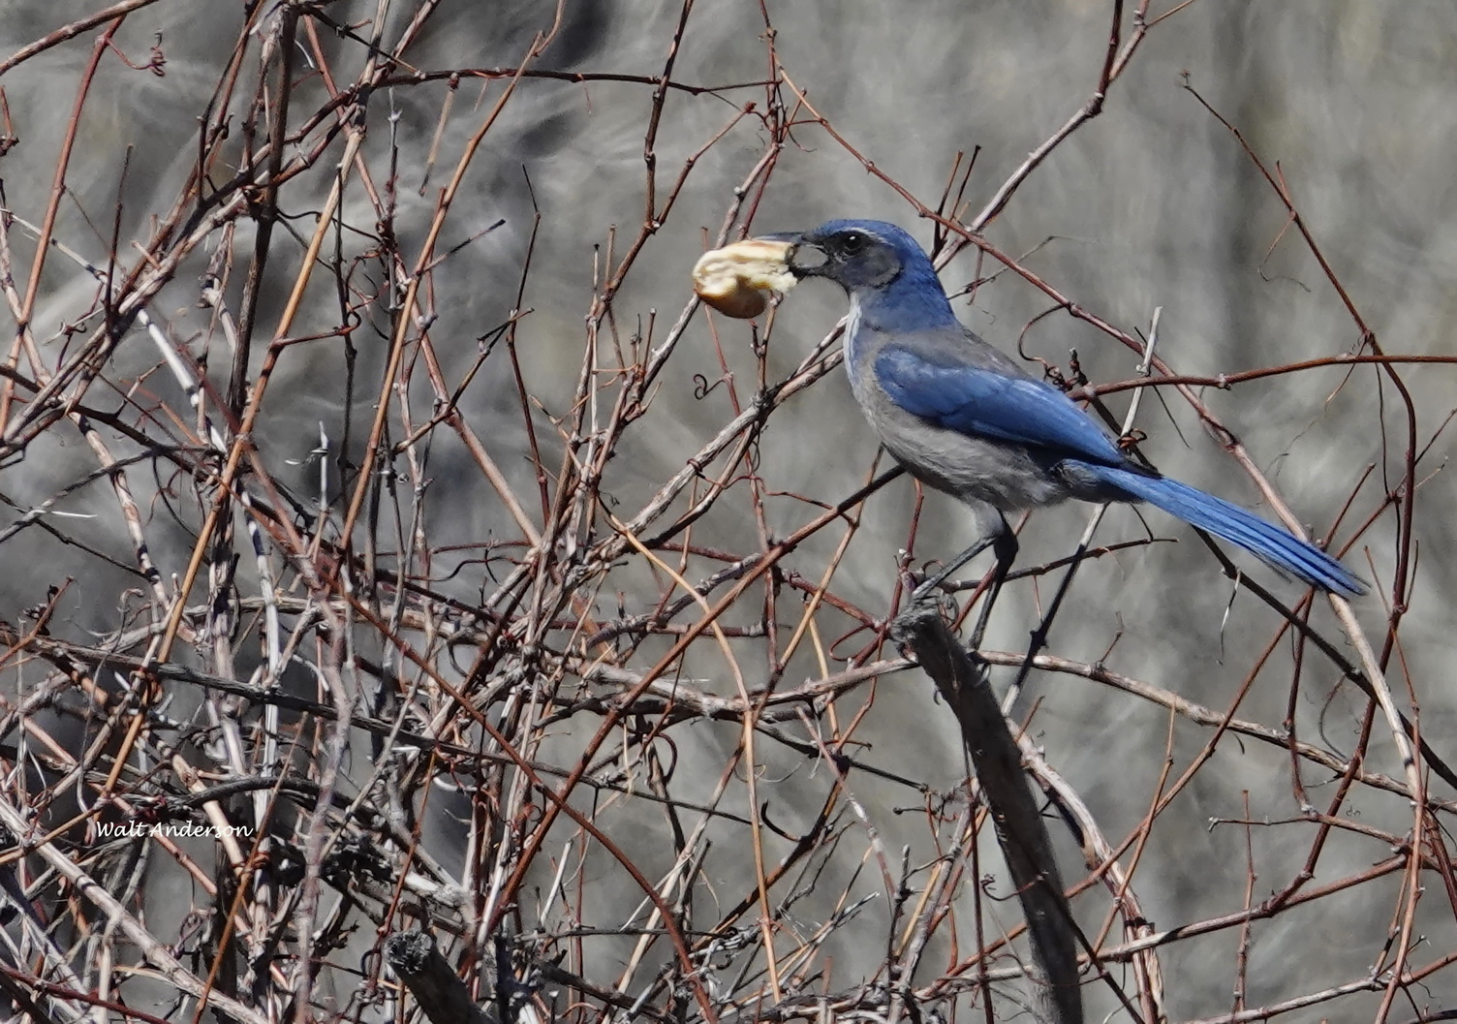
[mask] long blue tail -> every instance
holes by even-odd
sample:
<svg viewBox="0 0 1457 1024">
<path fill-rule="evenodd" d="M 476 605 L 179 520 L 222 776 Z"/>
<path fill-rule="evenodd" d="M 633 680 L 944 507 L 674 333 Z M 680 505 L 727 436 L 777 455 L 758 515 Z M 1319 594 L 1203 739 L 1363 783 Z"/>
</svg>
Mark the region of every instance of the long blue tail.
<svg viewBox="0 0 1457 1024">
<path fill-rule="evenodd" d="M 1367 593 L 1367 585 L 1331 556 L 1279 527 L 1219 498 L 1166 477 L 1152 476 L 1114 467 L 1091 467 L 1100 478 L 1135 497 L 1210 533 L 1243 547 L 1273 566 L 1322 589 L 1353 597 Z"/>
</svg>

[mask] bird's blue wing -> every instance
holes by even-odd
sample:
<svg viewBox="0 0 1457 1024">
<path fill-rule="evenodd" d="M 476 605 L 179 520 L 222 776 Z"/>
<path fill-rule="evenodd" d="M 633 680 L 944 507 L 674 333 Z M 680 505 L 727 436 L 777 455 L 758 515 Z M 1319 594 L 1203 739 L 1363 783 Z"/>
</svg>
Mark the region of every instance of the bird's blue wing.
<svg viewBox="0 0 1457 1024">
<path fill-rule="evenodd" d="M 949 365 L 900 345 L 889 344 L 876 356 L 873 369 L 882 388 L 898 406 L 943 428 L 967 435 L 1038 447 L 1096 463 L 1120 466 L 1127 460 L 1111 437 L 1057 388 L 1034 378 L 1011 376 L 995 369 L 958 363 Z"/>
</svg>

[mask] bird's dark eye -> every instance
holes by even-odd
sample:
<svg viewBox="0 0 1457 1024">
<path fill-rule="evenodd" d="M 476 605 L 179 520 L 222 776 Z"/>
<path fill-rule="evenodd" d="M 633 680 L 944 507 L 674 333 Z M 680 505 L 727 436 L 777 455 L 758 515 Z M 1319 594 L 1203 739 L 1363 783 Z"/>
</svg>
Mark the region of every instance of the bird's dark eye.
<svg viewBox="0 0 1457 1024">
<path fill-rule="evenodd" d="M 867 239 L 865 235 L 855 232 L 848 232 L 840 238 L 840 248 L 844 254 L 853 256 L 864 250 L 867 244 Z"/>
</svg>

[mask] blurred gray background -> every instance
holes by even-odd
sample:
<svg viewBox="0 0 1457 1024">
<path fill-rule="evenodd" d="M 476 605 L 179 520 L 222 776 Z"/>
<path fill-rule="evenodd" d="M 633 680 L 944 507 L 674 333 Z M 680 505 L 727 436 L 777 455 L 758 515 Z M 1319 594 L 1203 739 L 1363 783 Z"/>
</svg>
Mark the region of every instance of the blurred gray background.
<svg viewBox="0 0 1457 1024">
<path fill-rule="evenodd" d="M 1162 308 L 1158 351 L 1181 374 L 1214 375 L 1356 351 L 1360 332 L 1268 185 L 1235 139 L 1181 86 L 1184 79 L 1237 128 L 1268 167 L 1279 166 L 1295 203 L 1356 307 L 1388 353 L 1457 355 L 1447 327 L 1457 263 L 1457 11 L 1440 2 L 1198 0 L 1152 28 L 1097 116 L 1056 149 L 986 230 L 988 239 L 1093 313 L 1132 334 Z M 846 141 L 928 205 L 935 205 L 958 152 L 978 151 L 964 212 L 973 216 L 1013 170 L 1090 98 L 1104 59 L 1112 6 L 1104 0 L 770 3 L 775 47 L 785 70 Z M 506 219 L 434 272 L 431 330 L 455 380 L 477 356 L 476 339 L 510 316 L 532 228 L 532 192 L 541 212 L 519 337 L 525 377 L 553 453 L 547 414 L 565 413 L 578 375 L 595 263 L 616 228 L 618 256 L 643 219 L 647 85 L 524 80 L 473 162 L 442 247 Z M 237 3 L 160 2 L 129 17 L 116 42 L 137 63 L 160 34 L 165 77 L 105 62 L 85 114 L 56 234 L 95 259 L 105 253 L 119 195 L 122 262 L 173 202 L 196 154 L 195 128 L 238 34 Z M 1149 682 L 1225 710 L 1275 629 L 1270 611 L 1244 594 L 1234 601 L 1215 561 L 1188 529 L 1149 512 L 1154 534 L 1173 538 L 1083 568 L 1053 632 L 1051 652 Z M 1389 383 L 1364 365 L 1275 376 L 1203 395 L 1302 520 L 1323 536 L 1368 467 L 1375 467 L 1341 522 L 1344 543 L 1400 482 L 1406 418 Z M 1134 882 L 1145 914 L 1160 929 L 1240 910 L 1252 845 L 1255 903 L 1289 883 L 1305 861 L 1314 828 L 1210 826 L 1219 818 L 1297 818 L 1286 753 L 1227 738 L 1154 829 Z M 1115 843 L 1139 822 L 1154 800 L 1170 728 L 1167 712 L 1072 676 L 1036 676 L 1020 705 L 1050 761 L 1074 782 Z M 1423 457 L 1414 520 L 1418 559 L 1390 681 L 1404 707 L 1416 695 L 1423 737 L 1452 754 L 1455 541 L 1447 433 Z M 1382 958 L 1402 896 L 1397 875 L 1252 925 L 1248 1006 L 1361 980 Z M 613 304 L 623 338 L 655 319 L 655 342 L 691 300 L 687 268 L 715 233 L 768 138 L 752 116 L 704 153 Z M 697 400 L 694 378 L 722 373 L 702 311 L 673 355 L 649 418 L 628 434 L 604 484 L 624 519 L 733 416 L 722 389 Z M 392 130 L 402 152 L 397 233 L 415 253 L 450 168 L 505 84 L 463 80 L 424 191 L 424 161 L 447 88 L 444 83 L 386 89 L 371 100 L 366 161 L 384 179 Z M 865 481 L 877 448 L 837 370 L 773 415 L 758 469 L 769 487 L 834 502 Z M 802 229 L 839 215 L 894 220 L 930 244 L 931 225 L 816 124 L 801 123 L 782 152 L 750 229 Z M 21 145 L 0 161 L 6 204 L 33 221 L 43 212 L 90 33 L 0 76 Z M 538 68 L 659 75 L 682 7 L 650 0 L 567 0 L 564 29 Z M 938 790 L 953 790 L 965 770 L 956 736 L 921 675 L 882 680 L 856 756 Z M 76 636 L 116 629 L 126 577 L 77 548 L 29 530 L 0 553 L 0 616 L 13 621 L 67 575 L 83 581 L 61 610 Z M 336 438 L 344 405 L 338 349 L 302 346 L 282 362 L 257 443 L 278 478 L 310 496 L 316 471 L 305 463 L 322 419 Z M 551 17 L 552 4 L 445 0 L 410 56 L 418 68 L 512 67 Z M 762 82 L 771 71 L 759 2 L 719 0 L 692 8 L 673 79 L 696 86 Z M 1139 418 L 1153 463 L 1191 483 L 1257 508 L 1256 490 L 1173 392 L 1146 395 Z M 876 617 L 886 615 L 916 493 L 903 479 L 873 497 L 832 589 Z M 475 543 L 512 527 L 459 446 L 444 438 L 431 453 L 428 517 L 434 544 Z M 1228 928 L 1162 950 L 1171 1020 L 1216 1017 L 1230 1010 L 1240 930 Z M 957 305 L 965 324 L 1009 350 L 1048 297 L 971 249 L 942 273 L 949 290 L 989 277 Z M 716 94 L 669 93 L 657 139 L 659 203 L 687 159 L 765 88 L 753 85 Z M 535 493 L 515 385 L 504 365 L 488 361 L 462 405 L 521 494 Z M 1341 753 L 1353 747 L 1365 700 L 1311 655 L 1293 701 L 1302 737 Z M 1094 327 L 1057 312 L 1027 329 L 1023 349 L 1066 368 L 1071 348 L 1094 383 L 1133 377 L 1137 357 Z M 812 283 L 779 308 L 768 349 L 770 378 L 784 378 L 845 312 L 842 294 Z M 95 467 L 81 442 L 55 431 L 0 475 L 0 490 L 21 508 L 45 500 Z M 860 774 L 851 783 L 887 850 L 928 858 L 920 793 Z M 814 817 L 826 785 L 804 761 L 768 748 L 760 788 L 791 833 Z M 889 913 L 883 897 L 840 932 L 834 990 L 872 972 L 883 957 Z M 67 533 L 129 561 L 111 493 L 96 485 L 63 500 Z M 97 4 L 6 0 L 0 20 L 0 60 Z M 1437 365 L 1400 368 L 1416 405 L 1418 444 L 1425 447 L 1457 404 L 1456 369 Z M 94 284 L 54 258 L 42 286 L 36 333 L 48 338 L 90 307 Z M 1011 587 L 998 606 L 988 647 L 1017 651 L 1052 592 L 1050 577 Z M 915 559 L 950 555 L 975 535 L 975 516 L 941 496 L 926 496 Z M 1040 511 L 1023 534 L 1023 565 L 1066 555 L 1086 521 L 1086 508 Z M 153 306 L 179 340 L 200 336 L 209 314 L 196 308 L 203 257 L 192 259 Z M 1292 699 L 1288 638 L 1237 713 L 1275 727 Z M 759 549 L 758 531 L 743 499 L 723 503 L 695 529 L 697 542 L 740 553 Z M 1396 555 L 1396 519 L 1388 508 L 1346 558 L 1386 596 Z M 1457 929 L 1435 878 L 1418 910 L 1416 966 L 1452 953 Z M 711 791 L 738 727 L 699 726 L 678 770 Z M 1338 831 L 1316 868 L 1316 886 L 1390 855 L 1382 841 Z M 1411 829 L 1408 803 L 1357 788 L 1346 814 L 1400 836 Z M 660 817 L 629 804 L 601 822 L 661 871 L 651 845 Z M 717 318 L 713 327 L 744 395 L 755 376 L 749 326 Z M 283 200 L 305 239 L 332 174 L 328 159 Z M 282 227 L 261 320 L 266 335 L 302 250 Z M 165 579 L 183 570 L 192 538 L 159 515 L 150 542 Z M 1362 1019 L 1375 1011 L 1379 990 L 1285 1014 L 1281 1020 Z M 1392 1020 L 1457 1006 L 1457 978 L 1440 972 Z M 705 869 L 736 895 L 750 868 L 728 834 Z M 817 581 L 840 534 L 830 532 L 794 553 L 785 566 Z M 108 376 L 130 382 L 157 362 L 137 334 L 119 350 Z M 783 537 L 814 514 L 787 496 L 765 504 L 769 531 Z M 1211 734 L 1183 722 L 1173 729 L 1174 775 L 1184 770 Z M 372 402 L 386 341 L 358 338 L 364 403 Z M 1097 535 L 1103 543 L 1144 536 L 1133 510 L 1113 509 Z M 338 314 L 325 286 L 292 333 L 326 329 Z M 1389 608 L 1375 595 L 1356 608 L 1378 648 Z M 1099 928 L 1108 900 L 1096 889 L 1077 906 L 1085 932 Z M 706 657 L 684 671 L 725 695 L 734 687 Z M 1087 986 L 1090 1021 L 1121 1012 L 1104 985 Z M 1234 560 L 1289 601 L 1298 588 L 1238 554 Z M 1401 774 L 1378 725 L 1368 769 Z M 328 4 L 338 22 L 364 22 L 374 2 Z M 599 924 L 639 897 L 604 891 Z M 344 214 L 369 229 L 374 215 L 356 190 Z M 1333 618 L 1318 601 L 1312 622 L 1346 650 Z M 785 674 L 795 684 L 822 671 L 806 653 Z M 163 373 L 146 383 L 179 410 L 186 407 Z M 1307 768 L 1311 799 L 1323 808 L 1333 788 Z M 1081 878 L 1080 853 L 1061 835 L 1068 878 Z M 332 41 L 346 74 L 362 60 L 347 41 Z M 938 946 L 921 973 L 932 978 L 949 954 Z M 559 763 L 571 763 L 574 733 L 560 733 Z M 844 883 L 855 893 L 876 892 L 879 877 Z M 863 634 L 829 653 L 844 658 L 868 640 Z M 28 268 L 31 251 L 17 236 L 17 265 Z"/>
</svg>

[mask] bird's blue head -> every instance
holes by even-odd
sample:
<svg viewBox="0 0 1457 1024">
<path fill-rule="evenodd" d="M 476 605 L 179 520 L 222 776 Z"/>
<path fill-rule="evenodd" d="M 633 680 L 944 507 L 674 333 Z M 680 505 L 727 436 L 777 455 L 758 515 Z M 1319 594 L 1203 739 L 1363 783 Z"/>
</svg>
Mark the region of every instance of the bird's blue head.
<svg viewBox="0 0 1457 1024">
<path fill-rule="evenodd" d="M 787 257 L 788 268 L 797 278 L 822 277 L 839 283 L 858 305 L 861 321 L 872 327 L 901 330 L 913 330 L 952 325 L 957 320 L 928 256 L 911 235 L 896 225 L 876 220 L 834 220 L 803 234 L 777 234 L 774 239 L 794 243 Z"/>
</svg>

